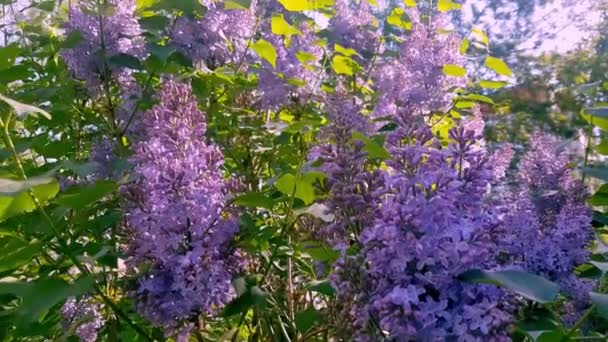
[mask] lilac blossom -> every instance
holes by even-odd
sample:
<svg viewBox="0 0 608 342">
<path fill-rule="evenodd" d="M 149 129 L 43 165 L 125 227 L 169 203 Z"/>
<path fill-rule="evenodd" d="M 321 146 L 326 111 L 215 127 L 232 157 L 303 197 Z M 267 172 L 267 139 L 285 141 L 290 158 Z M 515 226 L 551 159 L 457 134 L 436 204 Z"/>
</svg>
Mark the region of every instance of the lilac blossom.
<svg viewBox="0 0 608 342">
<path fill-rule="evenodd" d="M 560 150 L 558 140 L 550 136 L 537 132 L 530 138 L 530 147 L 519 164 L 518 182 L 509 196 L 506 209 L 508 213 L 504 220 L 502 234 L 499 239 L 501 251 L 509 257 L 509 262 L 520 266 L 528 271 L 542 276 L 559 284 L 563 292 L 573 299 L 572 307 L 584 308 L 588 301 L 588 293 L 594 286 L 594 281 L 576 278 L 574 271 L 577 266 L 589 260 L 590 252 L 588 248 L 594 237 L 591 221 L 592 210 L 585 204 L 586 190 L 584 185 L 573 177 L 568 156 Z"/>
<path fill-rule="evenodd" d="M 285 106 L 296 105 L 302 105 L 321 93 L 321 78 L 320 61 L 324 51 L 312 29 L 306 23 L 302 23 L 298 28 L 301 33 L 291 36 L 288 42 L 280 36 L 271 33 L 269 29 L 265 30 L 264 38 L 276 48 L 276 69 L 266 61 L 262 61 L 262 68 L 259 72 L 258 88 L 260 92 L 260 106 L 265 109 L 278 109 Z"/>
<path fill-rule="evenodd" d="M 386 330 L 391 337 L 401 340 L 442 340 L 455 338 L 459 340 L 509 340 L 508 330 L 511 320 L 509 308 L 499 300 L 505 295 L 495 287 L 466 284 L 458 280 L 458 275 L 472 268 L 484 268 L 491 264 L 494 248 L 489 233 L 496 223 L 496 218 L 484 203 L 484 195 L 493 176 L 484 150 L 472 148 L 478 144 L 479 135 L 462 127 L 456 127 L 449 133 L 453 141 L 445 149 L 420 118 L 411 117 L 387 137 L 387 147 L 393 158 L 385 163 L 392 168 L 385 176 L 385 187 L 380 213 L 373 224 L 361 234 L 362 255 L 365 266 L 364 275 L 358 286 L 364 290 L 365 301 L 355 308 L 360 332 L 366 337 Z"/>
<path fill-rule="evenodd" d="M 104 326 L 105 321 L 101 313 L 101 307 L 99 304 L 95 304 L 90 298 L 85 298 L 77 299 L 72 297 L 67 300 L 62 307 L 60 312 L 61 314 L 63 329 L 68 331 L 73 329 L 75 335 L 78 336 L 79 340 L 85 342 L 93 342 L 97 341 L 97 337 L 99 330 Z"/>
<path fill-rule="evenodd" d="M 122 70 L 111 65 L 107 60 L 111 57 L 118 54 L 126 54 L 140 58 L 146 55 L 145 43 L 140 26 L 134 14 L 136 6 L 135 0 L 110 0 L 100 8 L 95 4 L 83 1 L 74 3 L 69 10 L 69 19 L 66 25 L 66 33 L 80 32 L 82 39 L 75 47 L 63 50 L 62 54 L 66 63 L 77 79 L 86 81 L 89 88 L 95 93 L 101 81 Z M 111 13 L 97 15 L 92 13 Z"/>
<path fill-rule="evenodd" d="M 418 114 L 426 114 L 431 112 L 446 111 L 452 103 L 453 95 L 449 88 L 465 86 L 466 82 L 463 78 L 448 76 L 443 73 L 443 66 L 447 64 L 463 65 L 464 59 L 459 53 L 459 41 L 456 36 L 439 31 L 446 26 L 447 17 L 441 13 L 434 17 L 431 25 L 422 22 L 416 10 L 409 10 L 412 21 L 412 30 L 399 49 L 399 57 L 381 60 L 379 66 L 373 75 L 380 97 L 375 109 L 376 116 L 381 117 L 397 112 L 397 108 L 402 108 L 411 113 Z"/>
<path fill-rule="evenodd" d="M 230 63 L 236 63 L 244 61 L 250 48 L 248 48 L 248 43 L 253 34 L 256 22 L 255 11 L 256 6 L 254 1 L 248 9 L 225 9 L 222 2 L 204 1 L 207 11 L 201 19 L 194 19 L 184 16 L 179 18 L 170 33 L 172 44 L 185 55 L 189 57 L 195 62 L 202 63 L 207 67 L 212 69 Z"/>
<path fill-rule="evenodd" d="M 136 308 L 145 317 L 155 324 L 162 326 L 169 335 L 184 335 L 187 324 L 201 314 L 207 316 L 216 314 L 234 295 L 231 282 L 236 273 L 240 271 L 245 260 L 232 244 L 239 228 L 236 220 L 226 208 L 226 193 L 230 183 L 224 180 L 222 169 L 223 157 L 218 147 L 205 138 L 206 128 L 205 115 L 198 108 L 189 85 L 169 81 L 164 84 L 158 96 L 160 103 L 144 114 L 142 140 L 134 146 L 132 161 L 136 178 L 126 194 L 132 199 L 127 221 L 131 235 L 129 250 L 131 268 L 139 272 L 139 286 L 135 292 Z"/>
<path fill-rule="evenodd" d="M 377 200 L 377 195 L 373 190 L 379 188 L 377 183 L 381 180 L 378 175 L 366 170 L 367 158 L 363 142 L 353 138 L 353 133 L 366 134 L 372 131 L 372 126 L 368 119 L 361 113 L 363 108 L 361 101 L 355 97 L 347 95 L 345 91 L 340 88 L 326 100 L 326 106 L 331 124 L 322 130 L 319 135 L 320 144 L 315 147 L 308 158 L 322 162 L 321 170 L 327 174 L 326 186 L 330 196 L 324 203 L 335 218 L 333 223 L 322 228 L 319 233 L 323 240 L 336 249 L 346 249 L 363 229 L 373 223 L 375 208 L 370 204 Z"/>
<path fill-rule="evenodd" d="M 371 6 L 366 1 L 362 0 L 355 2 L 347 0 L 336 0 L 334 4 L 337 13 L 329 20 L 328 30 L 334 42 L 346 48 L 351 48 L 366 55 L 382 52 L 381 37 L 377 20 L 373 14 Z"/>
</svg>

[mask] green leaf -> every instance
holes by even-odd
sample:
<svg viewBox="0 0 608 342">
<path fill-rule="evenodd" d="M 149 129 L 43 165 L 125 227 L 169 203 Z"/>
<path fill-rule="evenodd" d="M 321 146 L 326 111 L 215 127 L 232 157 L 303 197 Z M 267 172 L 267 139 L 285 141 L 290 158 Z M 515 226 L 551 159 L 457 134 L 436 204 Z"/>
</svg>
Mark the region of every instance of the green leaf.
<svg viewBox="0 0 608 342">
<path fill-rule="evenodd" d="M 253 193 L 248 193 L 240 196 L 235 199 L 234 203 L 237 205 L 247 207 L 258 207 L 265 208 L 270 210 L 274 207 L 275 201 L 271 198 L 267 197 L 264 193 L 258 192 L 251 192 Z"/>
<path fill-rule="evenodd" d="M 385 160 L 390 158 L 390 154 L 385 148 L 374 141 L 368 138 L 359 132 L 352 132 L 352 136 L 354 140 L 359 140 L 365 143 L 364 151 L 368 152 L 368 158 L 372 159 L 376 159 Z"/>
<path fill-rule="evenodd" d="M 465 55 L 466 54 L 468 50 L 470 45 L 470 41 L 468 38 L 464 38 L 460 46 L 459 51 L 461 55 Z"/>
<path fill-rule="evenodd" d="M 279 35 L 288 36 L 301 34 L 301 32 L 296 28 L 292 26 L 287 22 L 282 14 L 273 14 L 271 21 L 271 27 L 272 33 Z"/>
<path fill-rule="evenodd" d="M 286 195 L 291 196 L 295 191 L 295 176 L 289 173 L 283 175 L 279 178 L 275 184 L 275 187 L 282 193 Z"/>
<path fill-rule="evenodd" d="M 31 105 L 24 104 L 14 100 L 8 98 L 0 94 L 0 101 L 4 101 L 11 107 L 12 107 L 15 112 L 20 119 L 24 119 L 27 118 L 28 114 L 39 114 L 47 119 L 51 120 L 51 115 L 47 112 L 41 109 Z"/>
<path fill-rule="evenodd" d="M 36 207 L 35 203 L 32 200 L 28 193 L 24 192 L 16 196 L 10 197 L 0 197 L 0 222 L 10 217 L 24 213 L 33 211 Z M 56 196 L 59 190 L 59 184 L 55 181 L 48 184 L 39 185 L 32 188 L 33 193 L 43 206 L 49 199 L 50 199 Z"/>
<path fill-rule="evenodd" d="M 393 10 L 387 18 L 387 22 L 391 25 L 395 26 L 399 28 L 407 30 L 411 30 L 412 26 L 412 22 L 407 14 L 404 9 L 398 7 Z"/>
<path fill-rule="evenodd" d="M 438 3 L 438 7 L 439 11 L 444 12 L 455 10 L 459 10 L 462 8 L 462 4 L 456 3 L 450 0 L 439 0 Z"/>
<path fill-rule="evenodd" d="M 34 76 L 34 72 L 26 65 L 17 65 L 6 68 L 7 69 L 0 68 L 0 83 L 4 83 L 7 84 L 16 81 L 20 81 L 29 79 Z"/>
<path fill-rule="evenodd" d="M 485 283 L 498 285 L 506 288 L 528 299 L 541 303 L 545 303 L 552 302 L 557 296 L 559 292 L 559 286 L 539 276 L 521 271 L 515 270 L 494 271 L 472 270 L 460 275 L 463 280 L 474 283 Z"/>
<path fill-rule="evenodd" d="M 0 254 L 0 273 L 15 269 L 21 266 L 32 262 L 32 259 L 40 253 L 40 244 L 33 242 L 26 242 L 19 238 L 12 236 L 4 236 L 0 238 L 0 249 L 4 252 Z"/>
<path fill-rule="evenodd" d="M 500 59 L 495 57 L 489 56 L 488 56 L 485 61 L 485 65 L 489 68 L 496 72 L 497 74 L 511 77 L 512 76 L 512 72 L 506 63 Z"/>
<path fill-rule="evenodd" d="M 408 7 L 416 7 L 417 5 L 415 0 L 403 0 L 404 4 Z"/>
<path fill-rule="evenodd" d="M 317 325 L 323 321 L 323 316 L 320 312 L 313 308 L 308 308 L 308 309 L 298 312 L 295 317 L 295 321 L 296 327 L 300 333 L 304 334 L 314 326 Z"/>
<path fill-rule="evenodd" d="M 476 28 L 475 27 L 472 31 L 472 36 L 476 42 L 481 42 L 486 48 L 489 47 L 489 39 L 487 35 L 483 30 Z"/>
<path fill-rule="evenodd" d="M 603 184 L 594 195 L 587 199 L 587 203 L 593 206 L 607 206 L 608 204 L 608 184 Z"/>
<path fill-rule="evenodd" d="M 22 51 L 18 43 L 13 43 L 1 48 L 0 49 L 0 70 L 5 69 L 13 65 L 16 59 Z"/>
<path fill-rule="evenodd" d="M 582 109 L 580 113 L 581 116 L 589 123 L 593 125 L 597 126 L 601 128 L 605 131 L 608 131 L 608 118 L 599 117 L 591 115 L 592 114 L 587 113 L 585 109 Z"/>
<path fill-rule="evenodd" d="M 265 306 L 268 294 L 262 290 L 257 286 L 249 286 L 249 285 L 242 294 L 226 305 L 222 313 L 222 317 L 229 317 L 238 314 L 246 312 L 253 307 L 262 308 Z"/>
<path fill-rule="evenodd" d="M 224 8 L 227 10 L 235 10 L 233 9 L 240 10 L 246 10 L 250 8 L 251 6 L 251 0 L 229 0 L 224 2 Z"/>
<path fill-rule="evenodd" d="M 339 53 L 345 56 L 349 57 L 353 55 L 358 55 L 357 51 L 351 48 L 346 48 L 338 44 L 334 44 L 334 49 L 336 53 Z"/>
<path fill-rule="evenodd" d="M 154 15 L 150 16 L 144 17 L 138 20 L 141 26 L 148 30 L 153 30 L 160 31 L 166 28 L 170 23 L 170 19 L 165 16 L 159 15 Z"/>
<path fill-rule="evenodd" d="M 305 64 L 316 60 L 316 58 L 313 54 L 303 51 L 297 51 L 296 53 L 296 57 L 301 63 Z"/>
<path fill-rule="evenodd" d="M 117 189 L 117 184 L 110 181 L 99 181 L 95 183 L 88 185 L 73 187 L 68 190 L 68 192 L 62 194 L 56 199 L 57 203 L 65 207 L 73 209 L 84 209 Z"/>
<path fill-rule="evenodd" d="M 30 283 L 18 282 L 0 282 L 0 294 L 11 294 L 21 298 L 22 300 L 19 306 L 18 311 L 23 320 L 27 322 L 32 322 L 37 320 L 53 306 L 70 297 L 82 295 L 88 291 L 94 283 L 93 279 L 89 277 L 82 277 L 72 284 L 67 283 L 65 280 L 58 278 L 48 278 L 40 279 Z"/>
<path fill-rule="evenodd" d="M 449 64 L 445 64 L 443 67 L 443 73 L 449 76 L 458 77 L 465 77 L 467 73 L 466 69 L 464 67 L 457 65 Z"/>
<path fill-rule="evenodd" d="M 490 104 L 495 104 L 495 102 L 490 98 L 484 95 L 478 94 L 469 94 L 467 95 L 462 97 L 462 98 L 479 102 Z"/>
<path fill-rule="evenodd" d="M 289 11 L 296 12 L 311 11 L 320 9 L 324 9 L 330 7 L 334 4 L 334 0 L 278 0 L 278 2 L 282 4 L 285 9 Z"/>
<path fill-rule="evenodd" d="M 331 297 L 335 295 L 335 290 L 331 285 L 328 279 L 324 280 L 318 280 L 312 281 L 307 284 L 306 284 L 305 288 L 311 291 L 317 292 L 325 295 Z"/>
<path fill-rule="evenodd" d="M 608 139 L 602 139 L 601 143 L 595 147 L 595 150 L 599 153 L 603 155 L 608 155 Z"/>
<path fill-rule="evenodd" d="M 608 295 L 595 292 L 590 292 L 590 295 L 592 303 L 596 305 L 597 310 L 600 315 L 605 318 L 608 319 Z"/>
<path fill-rule="evenodd" d="M 275 187 L 282 193 L 289 196 L 293 195 L 297 198 L 302 200 L 307 205 L 313 202 L 315 198 L 314 187 L 314 183 L 321 180 L 322 176 L 318 173 L 310 172 L 300 176 L 296 184 L 296 179 L 294 175 L 287 173 L 280 177 L 275 184 Z"/>
<path fill-rule="evenodd" d="M 26 180 L 15 180 L 4 178 L 0 178 L 0 196 L 15 196 L 28 190 L 36 186 L 46 184 L 53 182 L 54 178 L 47 176 L 42 176 L 38 177 L 32 177 Z"/>
<path fill-rule="evenodd" d="M 343 74 L 351 76 L 356 72 L 362 70 L 361 66 L 354 60 L 352 58 L 340 55 L 335 55 L 332 60 L 332 67 L 334 71 L 338 74 Z"/>
<path fill-rule="evenodd" d="M 272 65 L 272 66 L 276 68 L 276 60 L 277 56 L 275 47 L 269 42 L 263 39 L 261 39 L 252 45 L 252 49 L 262 58 Z"/>
<path fill-rule="evenodd" d="M 608 272 L 608 262 L 589 261 L 588 263 L 592 265 L 600 271 L 603 278 Z"/>
<path fill-rule="evenodd" d="M 70 32 L 61 44 L 61 48 L 67 49 L 76 47 L 82 40 L 83 39 L 82 34 L 80 31 L 76 30 L 71 32 Z"/>
<path fill-rule="evenodd" d="M 114 65 L 121 67 L 125 67 L 136 70 L 140 70 L 144 68 L 143 67 L 139 59 L 133 56 L 127 54 L 121 53 L 110 57 L 109 62 Z"/>
<path fill-rule="evenodd" d="M 497 81 L 485 80 L 481 80 L 480 82 L 479 80 L 479 84 L 482 88 L 491 89 L 497 89 L 502 88 L 508 85 L 510 83 L 503 81 Z"/>
</svg>

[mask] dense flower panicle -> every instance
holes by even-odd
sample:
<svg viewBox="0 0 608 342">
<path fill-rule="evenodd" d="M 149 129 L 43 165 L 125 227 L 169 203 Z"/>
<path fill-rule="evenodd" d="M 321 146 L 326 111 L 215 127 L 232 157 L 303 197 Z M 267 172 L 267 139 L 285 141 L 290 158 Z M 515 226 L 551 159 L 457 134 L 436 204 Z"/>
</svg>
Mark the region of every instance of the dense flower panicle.
<svg viewBox="0 0 608 342">
<path fill-rule="evenodd" d="M 303 23 L 297 28 L 303 33 L 291 36 L 289 43 L 281 37 L 270 32 L 270 28 L 265 29 L 264 38 L 276 48 L 276 69 L 266 61 L 262 62 L 263 66 L 259 73 L 258 88 L 260 92 L 260 106 L 265 109 L 278 109 L 284 106 L 297 105 L 303 105 L 321 92 L 321 72 L 319 64 L 320 60 L 323 55 L 323 49 L 320 45 L 317 37 L 308 24 Z"/>
<path fill-rule="evenodd" d="M 364 308 L 368 312 L 360 315 L 377 321 L 364 323 L 368 331 L 375 323 L 395 338 L 405 340 L 438 340 L 454 338 L 461 340 L 508 340 L 509 312 L 497 302 L 503 295 L 499 289 L 461 283 L 456 277 L 470 268 L 483 268 L 490 263 L 494 248 L 488 233 L 496 220 L 483 203 L 483 196 L 492 178 L 483 150 L 473 149 L 479 136 L 459 126 L 451 131 L 451 138 L 455 141 L 444 149 L 419 117 L 411 117 L 409 125 L 400 127 L 387 137 L 387 148 L 394 158 L 386 163 L 393 169 L 386 174 L 386 191 L 379 216 L 373 226 L 363 232 L 361 239 L 366 267 L 365 273 L 372 283 L 367 285 L 369 302 Z"/>
<path fill-rule="evenodd" d="M 373 222 L 375 211 L 373 203 L 377 200 L 378 194 L 373 191 L 379 188 L 380 176 L 366 170 L 367 152 L 363 151 L 364 143 L 352 137 L 354 132 L 366 134 L 372 131 L 372 126 L 368 119 L 361 114 L 362 105 L 356 97 L 348 96 L 342 89 L 338 89 L 334 94 L 326 99 L 326 107 L 331 124 L 323 129 L 319 135 L 320 144 L 313 149 L 309 157 L 310 159 L 322 162 L 321 169 L 327 176 L 326 185 L 330 196 L 324 203 L 335 218 L 334 222 L 320 230 L 320 236 L 335 249 L 346 249 L 363 229 Z"/>
<path fill-rule="evenodd" d="M 370 6 L 366 1 L 362 0 L 355 2 L 347 0 L 336 0 L 334 6 L 336 13 L 330 20 L 328 26 L 328 31 L 335 43 L 347 48 L 351 48 L 362 54 L 368 55 L 381 52 L 381 35 L 379 30 L 379 26 Z"/>
<path fill-rule="evenodd" d="M 249 9 L 225 9 L 223 3 L 212 1 L 204 1 L 207 11 L 202 19 L 192 19 L 184 16 L 179 18 L 170 33 L 172 44 L 180 51 L 194 61 L 202 63 L 207 67 L 212 69 L 229 63 L 235 63 L 247 58 L 248 42 L 252 36 L 255 23 L 255 2 L 252 3 Z"/>
<path fill-rule="evenodd" d="M 498 149 L 493 153 L 490 159 L 490 163 L 493 167 L 494 175 L 494 180 L 495 182 L 503 180 L 506 176 L 507 172 L 512 161 L 514 156 L 514 152 L 513 145 L 509 143 L 505 143 Z"/>
<path fill-rule="evenodd" d="M 425 114 L 431 112 L 447 110 L 452 103 L 452 93 L 449 88 L 464 86 L 467 82 L 462 78 L 448 76 L 443 73 L 443 65 L 448 64 L 463 65 L 464 59 L 459 52 L 459 41 L 455 35 L 439 32 L 440 28 L 445 28 L 447 19 L 445 15 L 441 14 L 433 17 L 432 25 L 421 22 L 416 11 L 409 11 L 412 19 L 412 30 L 400 48 L 398 58 L 380 61 L 380 65 L 374 73 L 374 79 L 381 96 L 375 108 L 375 114 L 380 117 L 394 115 L 398 107 L 404 108 L 406 113 Z"/>
<path fill-rule="evenodd" d="M 500 249 L 510 258 L 510 262 L 514 263 L 533 273 L 543 276 L 561 285 L 563 291 L 574 299 L 576 307 L 584 307 L 588 300 L 588 291 L 593 285 L 592 281 L 577 278 L 573 273 L 575 268 L 589 259 L 590 253 L 588 248 L 594 237 L 591 221 L 592 210 L 585 204 L 586 190 L 583 184 L 574 178 L 566 154 L 560 151 L 558 142 L 555 138 L 536 132 L 531 138 L 529 151 L 524 155 L 519 165 L 518 184 L 512 191 L 507 207 L 508 211 L 503 224 Z"/>
<path fill-rule="evenodd" d="M 129 248 L 131 266 L 142 272 L 136 295 L 136 306 L 143 316 L 166 329 L 169 334 L 177 333 L 181 323 L 200 314 L 212 315 L 234 296 L 230 281 L 243 265 L 244 258 L 233 248 L 232 243 L 238 231 L 238 224 L 231 214 L 225 211 L 227 183 L 223 178 L 222 169 L 223 157 L 218 147 L 205 139 L 206 126 L 204 113 L 200 111 L 188 85 L 168 81 L 157 96 L 161 102 L 143 115 L 144 138 L 136 145 L 132 161 L 136 178 L 129 195 L 133 199 L 127 219 L 132 236 Z"/>
<path fill-rule="evenodd" d="M 84 80 L 93 92 L 102 79 L 110 76 L 121 69 L 112 67 L 106 59 L 118 54 L 127 54 L 141 58 L 146 55 L 145 43 L 140 26 L 134 14 L 136 6 L 135 0 L 109 0 L 105 6 L 112 9 L 98 9 L 97 5 L 84 1 L 75 1 L 69 11 L 69 20 L 66 24 L 67 34 L 78 30 L 82 37 L 81 41 L 73 48 L 63 50 L 62 54 L 66 63 L 77 79 Z M 111 14 L 97 15 L 91 13 L 110 13 Z"/>
<path fill-rule="evenodd" d="M 74 334 L 78 336 L 80 341 L 87 342 L 93 342 L 97 341 L 97 337 L 99 330 L 104 326 L 105 321 L 101 313 L 101 306 L 90 301 L 92 300 L 86 298 L 78 299 L 72 297 L 65 302 L 61 309 L 62 325 L 64 330 L 68 330 L 75 327 Z"/>
</svg>

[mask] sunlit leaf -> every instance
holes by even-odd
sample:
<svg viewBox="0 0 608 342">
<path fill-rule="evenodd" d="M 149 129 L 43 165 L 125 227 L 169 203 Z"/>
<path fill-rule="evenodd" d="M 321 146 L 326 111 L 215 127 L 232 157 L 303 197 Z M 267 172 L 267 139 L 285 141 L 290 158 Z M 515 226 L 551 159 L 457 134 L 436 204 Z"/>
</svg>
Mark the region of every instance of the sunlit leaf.
<svg viewBox="0 0 608 342">
<path fill-rule="evenodd" d="M 277 55 L 275 47 L 269 42 L 263 39 L 261 39 L 252 45 L 252 49 L 262 58 L 272 65 L 272 66 L 276 68 L 276 61 Z"/>
<path fill-rule="evenodd" d="M 339 53 L 345 56 L 349 57 L 353 55 L 358 55 L 357 51 L 351 48 L 346 48 L 338 44 L 334 44 L 334 49 L 336 53 Z"/>
<path fill-rule="evenodd" d="M 51 183 L 54 179 L 48 176 L 42 176 L 40 177 L 32 177 L 26 180 L 16 180 L 4 178 L 0 178 L 0 196 L 15 196 L 34 187 L 39 185 Z"/>
<path fill-rule="evenodd" d="M 338 74 L 342 74 L 350 76 L 354 75 L 355 72 L 362 70 L 361 66 L 354 60 L 352 58 L 340 55 L 335 55 L 332 60 L 332 67 L 334 71 Z"/>
<path fill-rule="evenodd" d="M 495 81 L 485 80 L 481 80 L 480 82 L 479 80 L 479 84 L 482 88 L 491 89 L 497 89 L 502 88 L 508 85 L 510 83 L 503 81 Z"/>
<path fill-rule="evenodd" d="M 327 8 L 333 6 L 335 0 L 278 0 L 279 3 L 282 4 L 285 9 L 289 11 L 296 12 L 310 11 L 315 10 Z"/>
<path fill-rule="evenodd" d="M 489 56 L 488 56 L 485 61 L 485 65 L 489 68 L 496 72 L 497 74 L 507 76 L 512 76 L 512 73 L 510 69 L 506 63 L 500 59 L 495 57 Z"/>
<path fill-rule="evenodd" d="M 301 31 L 291 25 L 287 22 L 282 14 L 273 14 L 271 21 L 271 29 L 274 34 L 288 36 L 292 35 L 301 34 Z"/>
<path fill-rule="evenodd" d="M 466 76 L 466 70 L 464 67 L 457 65 L 449 64 L 445 64 L 443 67 L 443 73 L 449 76 L 458 77 L 462 77 Z"/>
<path fill-rule="evenodd" d="M 412 26 L 412 23 L 404 9 L 400 8 L 395 8 L 390 14 L 387 18 L 387 22 L 392 25 L 406 30 L 411 30 Z"/>
<path fill-rule="evenodd" d="M 47 119 L 51 119 L 51 115 L 47 112 L 37 107 L 31 105 L 25 104 L 19 102 L 8 98 L 0 94 L 0 100 L 5 102 L 11 107 L 12 107 L 15 112 L 20 119 L 24 119 L 27 118 L 28 114 L 39 114 Z"/>
<path fill-rule="evenodd" d="M 444 12 L 455 10 L 460 10 L 462 7 L 462 5 L 451 0 L 438 0 L 437 6 L 438 6 L 439 11 Z"/>
</svg>

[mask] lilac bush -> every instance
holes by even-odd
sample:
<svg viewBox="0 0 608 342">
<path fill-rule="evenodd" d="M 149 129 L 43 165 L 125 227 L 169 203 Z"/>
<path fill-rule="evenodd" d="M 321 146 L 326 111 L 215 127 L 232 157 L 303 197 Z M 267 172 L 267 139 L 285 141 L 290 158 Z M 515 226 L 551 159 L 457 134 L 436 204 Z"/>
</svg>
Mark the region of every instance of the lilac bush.
<svg viewBox="0 0 608 342">
<path fill-rule="evenodd" d="M 606 338 L 605 322 L 606 248 L 593 237 L 604 236 L 607 217 L 588 205 L 607 205 L 605 185 L 589 201 L 590 175 L 606 176 L 593 150 L 606 153 L 605 134 L 590 128 L 585 152 L 567 153 L 558 139 L 539 130 L 528 138 L 525 132 L 497 141 L 505 111 L 530 111 L 538 117 L 558 98 L 547 119 L 567 117 L 557 108 L 572 95 L 602 97 L 601 68 L 592 70 L 549 68 L 548 94 L 530 92 L 525 76 L 515 75 L 496 54 L 503 53 L 478 27 L 461 26 L 463 1 L 257 0 L 74 0 L 65 2 L 46 1 L 31 3 L 32 21 L 18 24 L 20 41 L 6 39 L 0 49 L 0 149 L 5 157 L 0 163 L 0 246 L 9 253 L 0 256 L 0 337 L 10 340 L 155 341 L 492 341 Z M 605 108 L 590 108 L 590 98 L 583 104 L 570 105 L 591 125 L 606 126 Z M 535 78 L 555 57 L 530 59 Z M 563 73 L 576 77 L 577 90 L 561 89 Z M 15 10 L 12 2 L 0 4 L 0 18 Z M 526 97 L 525 101 L 510 101 L 510 93 Z M 579 86 L 579 80 L 588 78 L 595 83 Z"/>
</svg>

